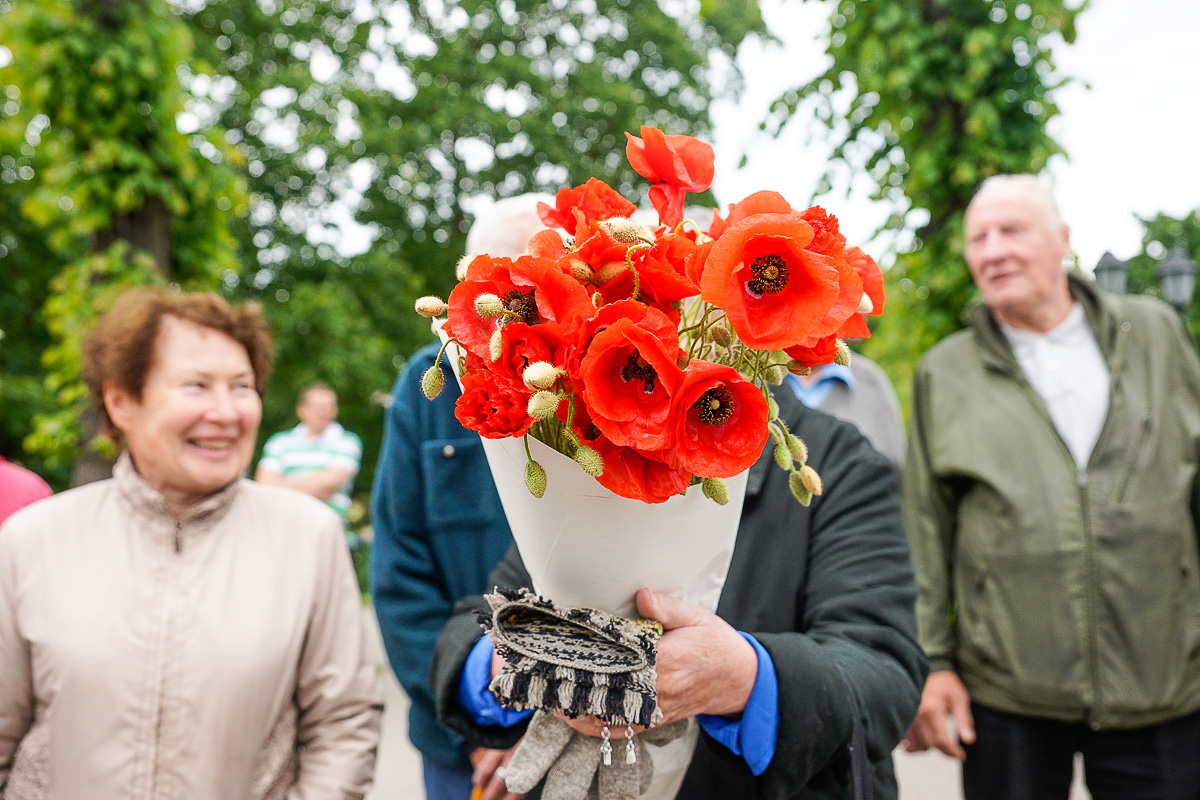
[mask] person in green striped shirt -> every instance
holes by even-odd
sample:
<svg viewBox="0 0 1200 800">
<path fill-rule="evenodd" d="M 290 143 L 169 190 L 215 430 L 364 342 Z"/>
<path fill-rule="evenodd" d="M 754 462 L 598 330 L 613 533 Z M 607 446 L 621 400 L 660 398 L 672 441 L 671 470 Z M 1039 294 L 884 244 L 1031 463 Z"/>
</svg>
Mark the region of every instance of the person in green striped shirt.
<svg viewBox="0 0 1200 800">
<path fill-rule="evenodd" d="M 362 444 L 360 437 L 347 430 L 336 421 L 338 410 L 336 393 L 325 383 L 317 382 L 307 386 L 301 391 L 296 409 L 300 424 L 294 428 L 274 434 L 267 440 L 255 474 L 255 481 L 303 491 L 325 502 L 342 516 L 344 522 L 351 503 L 350 495 L 361 460 Z"/>
</svg>

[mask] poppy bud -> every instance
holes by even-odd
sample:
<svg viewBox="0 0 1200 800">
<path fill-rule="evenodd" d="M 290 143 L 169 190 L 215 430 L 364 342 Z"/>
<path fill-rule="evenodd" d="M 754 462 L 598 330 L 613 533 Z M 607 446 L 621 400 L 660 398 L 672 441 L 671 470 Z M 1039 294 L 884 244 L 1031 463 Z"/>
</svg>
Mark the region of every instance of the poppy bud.
<svg viewBox="0 0 1200 800">
<path fill-rule="evenodd" d="M 866 315 L 870 315 L 874 309 L 873 302 L 868 294 L 864 293 L 855 312 Z"/>
<path fill-rule="evenodd" d="M 848 346 L 843 340 L 839 339 L 836 342 L 837 354 L 834 361 L 838 364 L 844 366 L 850 366 L 851 360 L 851 352 Z"/>
<path fill-rule="evenodd" d="M 474 257 L 469 254 L 465 254 L 457 261 L 455 271 L 456 279 L 461 282 L 465 277 L 467 269 Z"/>
<path fill-rule="evenodd" d="M 634 221 L 623 217 L 617 217 L 606 220 L 601 224 L 617 242 L 628 244 L 647 240 L 645 233 L 640 225 Z"/>
<path fill-rule="evenodd" d="M 704 495 L 715 502 L 719 505 L 726 505 L 729 499 L 727 483 L 721 478 L 704 478 L 702 485 L 702 490 Z"/>
<path fill-rule="evenodd" d="M 597 477 L 603 474 L 604 464 L 602 456 L 594 449 L 585 445 L 581 445 L 576 448 L 574 455 L 574 460 L 580 465 L 584 472 L 593 477 Z"/>
<path fill-rule="evenodd" d="M 415 303 L 415 309 L 417 313 L 426 318 L 434 318 L 442 315 L 446 310 L 446 305 L 440 298 L 433 296 L 426 296 L 418 299 Z"/>
<path fill-rule="evenodd" d="M 547 481 L 546 474 L 543 468 L 535 461 L 529 460 L 526 466 L 525 482 L 529 492 L 539 499 L 543 497 L 546 489 Z"/>
<path fill-rule="evenodd" d="M 422 377 L 421 384 L 422 391 L 428 400 L 432 400 L 440 394 L 445 384 L 445 377 L 439 365 L 435 364 L 426 370 Z"/>
<path fill-rule="evenodd" d="M 534 393 L 530 398 L 527 404 L 527 413 L 532 417 L 539 420 L 550 418 L 555 414 L 560 402 L 559 396 L 551 392 L 542 390 Z"/>
<path fill-rule="evenodd" d="M 810 505 L 813 495 L 804 485 L 799 472 L 794 470 L 789 477 L 789 488 L 794 496 L 800 504 L 806 507 Z"/>
<path fill-rule="evenodd" d="M 503 304 L 499 297 L 494 294 L 486 293 L 476 297 L 474 305 L 476 311 L 481 317 L 488 318 L 494 318 L 503 313 L 505 309 Z"/>
<path fill-rule="evenodd" d="M 779 419 L 779 409 L 778 404 L 770 394 L 768 393 L 766 397 L 768 410 L 768 421 L 773 421 Z"/>
<path fill-rule="evenodd" d="M 709 328 L 709 333 L 714 341 L 720 346 L 727 347 L 731 345 L 733 341 L 732 335 L 728 328 L 720 324 L 716 324 Z"/>
<path fill-rule="evenodd" d="M 800 478 L 805 488 L 815 496 L 821 495 L 823 491 L 823 482 L 816 470 L 810 466 L 806 465 L 799 470 Z"/>
<path fill-rule="evenodd" d="M 597 271 L 596 276 L 596 280 L 602 284 L 607 283 L 619 276 L 629 268 L 624 260 L 619 261 L 611 261 L 601 265 Z"/>
<path fill-rule="evenodd" d="M 531 389 L 549 389 L 557 380 L 561 371 L 548 362 L 539 361 L 531 364 L 523 370 L 522 377 L 524 384 Z"/>
<path fill-rule="evenodd" d="M 789 470 L 793 469 L 793 454 L 785 443 L 779 442 L 775 446 L 774 457 L 776 462 L 782 469 Z"/>
<path fill-rule="evenodd" d="M 489 342 L 489 354 L 491 361 L 498 361 L 503 354 L 503 342 L 501 330 L 502 329 L 498 328 L 492 335 Z"/>
<path fill-rule="evenodd" d="M 682 370 L 686 370 L 691 361 L 691 357 L 686 353 L 685 353 L 678 358 L 676 363 L 678 367 Z"/>
<path fill-rule="evenodd" d="M 573 278 L 582 283 L 586 283 L 593 279 L 594 273 L 591 267 L 579 258 L 571 258 L 568 263 L 570 273 Z"/>
<path fill-rule="evenodd" d="M 787 369 L 792 373 L 801 376 L 806 376 L 811 374 L 811 368 L 794 359 L 790 359 L 787 365 Z"/>
<path fill-rule="evenodd" d="M 763 371 L 763 376 L 767 383 L 771 385 L 778 386 L 782 384 L 787 374 L 787 369 L 782 365 L 775 364 L 768 367 Z"/>
<path fill-rule="evenodd" d="M 808 454 L 807 447 L 803 441 L 789 432 L 787 435 L 787 440 L 788 446 L 795 460 L 803 465 L 807 462 Z"/>
</svg>

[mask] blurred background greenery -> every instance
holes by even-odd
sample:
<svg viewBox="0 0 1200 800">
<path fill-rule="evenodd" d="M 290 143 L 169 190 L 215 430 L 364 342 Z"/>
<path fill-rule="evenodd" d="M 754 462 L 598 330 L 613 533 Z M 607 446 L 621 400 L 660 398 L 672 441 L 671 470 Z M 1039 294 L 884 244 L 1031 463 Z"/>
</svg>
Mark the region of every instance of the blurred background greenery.
<svg viewBox="0 0 1200 800">
<path fill-rule="evenodd" d="M 711 103 L 740 93 L 736 54 L 743 41 L 773 36 L 751 0 L 31 0 L 0 0 L 0 454 L 30 466 L 59 490 L 102 467 L 112 448 L 95 435 L 77 370 L 82 333 L 122 288 L 147 281 L 218 291 L 233 300 L 261 302 L 278 340 L 277 368 L 264 407 L 263 436 L 293 424 L 296 390 L 318 378 L 338 390 L 343 424 L 363 437 L 365 453 L 355 499 L 366 508 L 388 392 L 407 356 L 432 337 L 411 303 L 420 294 L 446 294 L 474 212 L 490 199 L 571 185 L 597 175 L 631 198 L 646 190 L 624 161 L 624 133 L 647 124 L 708 139 Z M 897 209 L 884 227 L 909 234 L 903 251 L 888 259 L 889 309 L 865 349 L 889 371 L 903 399 L 915 360 L 934 341 L 956 328 L 973 290 L 961 261 L 961 214 L 978 181 L 994 173 L 1039 171 L 1060 148 L 1047 132 L 1065 78 L 1054 69 L 1053 48 L 1069 46 L 1086 5 L 1055 0 L 994 0 L 990 2 L 841 0 L 827 3 L 826 72 L 781 94 L 761 126 L 783 137 L 791 120 L 804 114 L 827 126 L 835 149 L 829 166 L 863 173 Z M 1200 258 L 1200 217 L 1146 218 L 1143 250 L 1130 261 L 1130 291 L 1156 292 L 1153 270 L 1174 245 Z"/>
</svg>

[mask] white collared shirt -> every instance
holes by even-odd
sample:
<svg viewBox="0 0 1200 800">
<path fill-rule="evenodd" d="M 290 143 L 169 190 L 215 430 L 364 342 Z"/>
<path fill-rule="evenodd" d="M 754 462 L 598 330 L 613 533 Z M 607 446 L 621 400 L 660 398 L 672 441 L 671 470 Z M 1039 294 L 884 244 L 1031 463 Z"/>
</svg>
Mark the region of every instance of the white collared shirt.
<svg viewBox="0 0 1200 800">
<path fill-rule="evenodd" d="M 1087 323 L 1081 306 L 1076 302 L 1063 322 L 1044 335 L 1001 324 L 1001 328 L 1011 345 L 1017 360 L 1029 383 L 1043 399 L 1058 432 L 1067 445 L 1078 466 L 1085 467 L 1102 428 L 1108 409 L 1110 373 L 1095 338 Z"/>
</svg>

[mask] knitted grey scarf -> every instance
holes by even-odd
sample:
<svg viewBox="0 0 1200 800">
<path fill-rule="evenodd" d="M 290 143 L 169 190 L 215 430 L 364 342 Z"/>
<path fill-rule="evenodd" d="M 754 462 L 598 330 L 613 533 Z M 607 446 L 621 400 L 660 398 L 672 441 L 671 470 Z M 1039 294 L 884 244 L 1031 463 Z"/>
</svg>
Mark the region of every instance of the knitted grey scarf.
<svg viewBox="0 0 1200 800">
<path fill-rule="evenodd" d="M 500 589 L 486 596 L 492 613 L 480 612 L 479 621 L 506 664 L 489 686 L 500 704 L 511 709 L 560 710 L 566 717 L 593 716 L 614 727 L 634 725 L 653 727 L 661 718 L 655 694 L 655 667 L 656 647 L 663 630 L 659 623 L 649 620 L 620 618 L 594 609 L 578 608 L 564 609 L 524 588 L 516 591 Z"/>
</svg>

